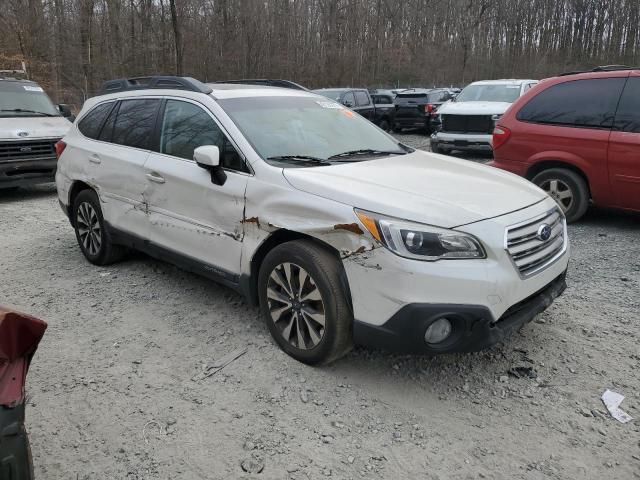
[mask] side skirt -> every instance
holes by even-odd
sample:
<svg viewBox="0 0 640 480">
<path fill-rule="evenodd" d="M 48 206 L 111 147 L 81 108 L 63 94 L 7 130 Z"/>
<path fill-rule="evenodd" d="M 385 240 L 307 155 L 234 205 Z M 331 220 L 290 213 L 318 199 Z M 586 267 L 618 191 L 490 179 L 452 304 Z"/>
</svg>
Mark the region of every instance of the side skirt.
<svg viewBox="0 0 640 480">
<path fill-rule="evenodd" d="M 243 294 L 245 293 L 240 284 L 240 277 L 239 275 L 220 268 L 158 245 L 150 241 L 124 231 L 113 228 L 110 224 L 106 224 L 114 243 L 125 246 L 132 249 L 140 251 L 159 260 L 173 264 L 183 270 L 191 272 L 200 275 L 223 285 Z"/>
</svg>

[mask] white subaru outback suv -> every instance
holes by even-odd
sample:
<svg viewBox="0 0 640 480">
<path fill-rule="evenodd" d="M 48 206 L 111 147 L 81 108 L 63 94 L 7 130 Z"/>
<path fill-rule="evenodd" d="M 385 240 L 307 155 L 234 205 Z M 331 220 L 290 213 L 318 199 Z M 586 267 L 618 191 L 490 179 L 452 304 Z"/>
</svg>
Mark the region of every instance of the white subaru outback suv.
<svg viewBox="0 0 640 480">
<path fill-rule="evenodd" d="M 101 94 L 87 101 L 70 133 L 62 141 L 56 179 L 60 203 L 75 229 L 81 251 L 91 263 L 102 265 L 118 260 L 127 248 L 140 250 L 233 287 L 259 306 L 274 339 L 286 353 L 307 364 L 325 363 L 340 357 L 355 343 L 406 352 L 429 353 L 478 350 L 497 342 L 547 308 L 564 290 L 569 251 L 565 220 L 555 201 L 528 181 L 497 169 L 407 147 L 349 109 L 329 99 L 304 91 L 280 88 L 216 84 L 206 85 L 183 76 L 108 81 Z"/>
</svg>

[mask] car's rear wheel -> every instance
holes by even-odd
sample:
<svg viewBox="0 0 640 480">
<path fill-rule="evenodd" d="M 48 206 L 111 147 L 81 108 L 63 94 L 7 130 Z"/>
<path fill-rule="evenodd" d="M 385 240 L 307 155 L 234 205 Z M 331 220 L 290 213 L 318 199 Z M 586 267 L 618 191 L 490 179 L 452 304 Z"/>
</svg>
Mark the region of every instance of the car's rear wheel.
<svg viewBox="0 0 640 480">
<path fill-rule="evenodd" d="M 379 128 L 380 128 L 385 131 L 389 131 L 390 129 L 390 124 L 388 120 L 386 119 L 382 119 L 379 124 Z"/>
<path fill-rule="evenodd" d="M 574 222 L 581 218 L 585 213 L 589 205 L 589 189 L 584 179 L 577 173 L 567 169 L 561 168 L 553 168 L 544 171 L 536 175 L 532 181 L 551 196 L 558 204 L 564 213 L 568 222 Z"/>
<path fill-rule="evenodd" d="M 401 133 L 403 131 L 402 127 L 398 126 L 399 125 L 394 125 L 393 130 L 394 133 Z"/>
<path fill-rule="evenodd" d="M 308 240 L 299 240 L 281 244 L 269 252 L 262 263 L 258 280 L 258 286 L 261 310 L 271 334 L 280 347 L 288 354 L 299 361 L 309 364 L 324 364 L 332 362 L 347 353 L 352 348 L 352 328 L 353 318 L 341 276 L 342 270 L 339 260 L 326 249 Z"/>
<path fill-rule="evenodd" d="M 72 219 L 78 243 L 83 254 L 88 261 L 97 265 L 106 265 L 114 262 L 122 258 L 126 250 L 121 246 L 114 244 L 109 231 L 105 228 L 105 224 L 97 194 L 92 190 L 83 190 L 78 194 L 74 200 L 72 210 Z"/>
</svg>

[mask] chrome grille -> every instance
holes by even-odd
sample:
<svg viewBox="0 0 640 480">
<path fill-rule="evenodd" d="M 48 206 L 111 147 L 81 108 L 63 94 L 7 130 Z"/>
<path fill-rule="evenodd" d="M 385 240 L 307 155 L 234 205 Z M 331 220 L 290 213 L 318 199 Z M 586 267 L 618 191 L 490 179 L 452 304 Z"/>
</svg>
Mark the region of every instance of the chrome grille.
<svg viewBox="0 0 640 480">
<path fill-rule="evenodd" d="M 506 233 L 506 248 L 512 260 L 519 272 L 523 277 L 529 276 L 539 272 L 554 262 L 566 250 L 566 222 L 564 216 L 556 207 L 545 214 L 519 224 L 508 227 Z M 548 226 L 548 239 L 542 230 L 545 225 Z"/>
<path fill-rule="evenodd" d="M 4 162 L 20 160 L 55 159 L 55 143 L 59 140 L 55 139 L 49 140 L 15 141 L 6 141 L 0 142 L 0 163 Z"/>
</svg>

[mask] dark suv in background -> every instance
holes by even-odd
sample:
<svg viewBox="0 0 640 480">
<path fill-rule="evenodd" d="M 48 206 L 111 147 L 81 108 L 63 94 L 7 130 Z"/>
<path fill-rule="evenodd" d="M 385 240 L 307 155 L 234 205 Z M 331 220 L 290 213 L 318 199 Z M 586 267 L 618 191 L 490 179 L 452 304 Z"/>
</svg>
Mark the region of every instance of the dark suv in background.
<svg viewBox="0 0 640 480">
<path fill-rule="evenodd" d="M 515 102 L 500 119 L 493 133 L 494 166 L 517 174 L 527 178 L 540 187 L 556 200 L 570 222 L 579 219 L 586 211 L 590 203 L 601 206 L 640 211 L 640 68 L 616 67 L 599 67 L 591 72 L 573 73 L 548 79 L 540 83 Z"/>
<path fill-rule="evenodd" d="M 394 102 L 395 106 L 395 116 L 393 128 L 395 132 L 400 133 L 404 128 L 411 129 L 419 129 L 429 134 L 436 130 L 439 123 L 436 112 L 439 106 L 455 97 L 455 92 L 449 89 L 439 88 L 434 89 L 409 89 L 398 93 L 395 98 Z"/>
<path fill-rule="evenodd" d="M 367 89 L 351 88 L 328 88 L 326 89 L 320 89 L 312 90 L 312 92 L 327 97 L 340 103 L 353 110 L 369 120 L 375 123 L 375 109 L 373 101 Z"/>
</svg>

